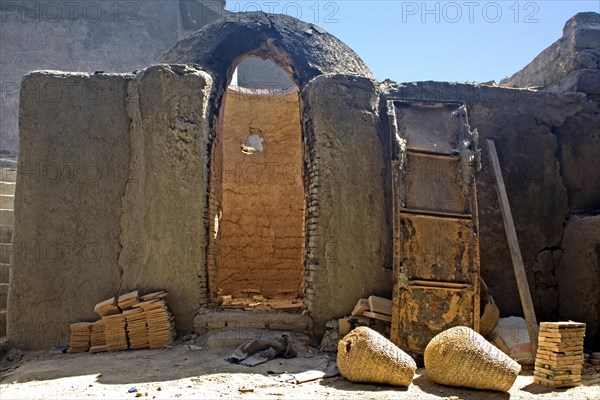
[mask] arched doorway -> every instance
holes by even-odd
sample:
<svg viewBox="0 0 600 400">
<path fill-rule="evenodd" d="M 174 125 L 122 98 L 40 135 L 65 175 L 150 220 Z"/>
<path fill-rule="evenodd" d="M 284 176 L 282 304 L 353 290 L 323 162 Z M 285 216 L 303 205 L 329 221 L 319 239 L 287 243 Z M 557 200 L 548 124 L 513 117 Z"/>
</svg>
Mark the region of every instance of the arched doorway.
<svg viewBox="0 0 600 400">
<path fill-rule="evenodd" d="M 303 264 L 304 260 L 304 232 L 305 194 L 303 172 L 304 155 L 300 115 L 300 104 L 298 88 L 285 72 L 273 63 L 247 57 L 239 64 L 223 97 L 217 128 L 211 168 L 211 241 L 209 253 L 210 290 L 212 301 L 226 309 L 239 309 L 263 311 L 301 311 L 304 286 Z"/>
</svg>

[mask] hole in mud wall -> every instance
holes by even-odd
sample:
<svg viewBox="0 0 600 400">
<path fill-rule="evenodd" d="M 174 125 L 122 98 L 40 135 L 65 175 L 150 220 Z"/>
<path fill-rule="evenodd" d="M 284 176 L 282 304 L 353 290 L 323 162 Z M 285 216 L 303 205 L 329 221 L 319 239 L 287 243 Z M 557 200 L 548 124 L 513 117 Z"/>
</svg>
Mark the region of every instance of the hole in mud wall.
<svg viewBox="0 0 600 400">
<path fill-rule="evenodd" d="M 300 117 L 300 105 L 297 87 L 285 90 L 268 88 L 252 89 L 229 86 L 224 98 L 220 125 L 221 167 L 221 207 L 219 253 L 217 268 L 217 301 L 223 308 L 238 308 L 261 311 L 300 311 L 302 307 L 303 284 L 304 208 L 303 151 Z"/>
<path fill-rule="evenodd" d="M 250 134 L 244 141 L 241 145 L 242 152 L 245 154 L 252 154 L 256 152 L 262 152 L 263 148 L 262 143 L 263 139 L 261 136 L 254 134 Z"/>
</svg>

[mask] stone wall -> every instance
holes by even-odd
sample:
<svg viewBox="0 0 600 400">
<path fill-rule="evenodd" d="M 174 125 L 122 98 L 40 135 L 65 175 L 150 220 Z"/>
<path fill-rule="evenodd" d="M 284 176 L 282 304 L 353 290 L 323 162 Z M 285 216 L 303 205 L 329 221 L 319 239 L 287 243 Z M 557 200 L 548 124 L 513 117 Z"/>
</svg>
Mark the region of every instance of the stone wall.
<svg viewBox="0 0 600 400">
<path fill-rule="evenodd" d="M 19 170 L 16 195 L 14 243 L 8 306 L 8 340 L 25 348 L 46 348 L 67 343 L 70 323 L 99 318 L 92 310 L 97 302 L 133 289 L 145 290 L 168 289 L 170 302 L 179 329 L 191 329 L 195 312 L 206 299 L 207 175 L 209 130 L 206 122 L 207 102 L 212 80 L 203 72 L 181 66 L 156 66 L 143 71 L 136 76 L 126 75 L 37 72 L 25 77 L 21 89 Z"/>
<path fill-rule="evenodd" d="M 222 170 L 222 218 L 220 224 L 220 262 L 218 266 L 218 289 L 224 294 L 232 294 L 241 289 L 257 289 L 268 297 L 283 289 L 303 295 L 304 194 L 303 175 L 303 147 L 300 120 L 300 106 L 297 91 L 278 93 L 271 90 L 260 92 L 227 90 L 222 111 L 223 124 L 220 131 L 222 138 L 222 165 L 211 164 Z M 248 155 L 251 150 L 242 151 L 241 145 L 252 135 L 263 148 Z"/>
<path fill-rule="evenodd" d="M 566 22 L 561 38 L 539 54 L 535 59 L 520 71 L 509 77 L 502 80 L 500 84 L 518 87 L 538 87 L 545 90 L 556 92 L 583 92 L 600 99 L 600 14 L 593 12 L 585 12 L 577 14 Z"/>
</svg>

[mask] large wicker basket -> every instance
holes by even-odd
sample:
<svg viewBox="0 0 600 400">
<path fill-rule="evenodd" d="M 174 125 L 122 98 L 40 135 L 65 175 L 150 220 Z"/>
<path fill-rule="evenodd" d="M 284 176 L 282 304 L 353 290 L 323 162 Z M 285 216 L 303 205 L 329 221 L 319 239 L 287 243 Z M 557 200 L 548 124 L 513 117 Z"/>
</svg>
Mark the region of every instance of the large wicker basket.
<svg viewBox="0 0 600 400">
<path fill-rule="evenodd" d="M 426 347 L 424 357 L 425 367 L 428 375 L 433 381 L 444 385 L 502 391 L 509 391 L 520 371 L 520 365 L 498 349 L 473 330 L 467 327 L 459 326 L 447 330 L 434 337 Z"/>
<path fill-rule="evenodd" d="M 499 310 L 494 301 L 492 297 L 489 293 L 489 288 L 481 278 L 480 283 L 480 293 L 481 303 L 480 307 L 483 312 L 480 318 L 480 327 L 479 332 L 482 336 L 487 337 L 493 330 L 496 326 L 499 319 Z"/>
<path fill-rule="evenodd" d="M 390 341 L 375 331 L 367 327 L 358 327 L 346 335 L 338 344 L 337 365 L 339 371 L 343 377 L 353 382 L 378 383 L 399 386 L 410 386 L 416 369 L 416 364 L 413 359 Z"/>
<path fill-rule="evenodd" d="M 480 327 L 479 331 L 481 335 L 487 337 L 493 330 L 496 326 L 499 319 L 499 310 L 491 296 L 488 296 L 486 303 L 483 306 L 484 311 L 482 316 L 480 318 Z"/>
</svg>

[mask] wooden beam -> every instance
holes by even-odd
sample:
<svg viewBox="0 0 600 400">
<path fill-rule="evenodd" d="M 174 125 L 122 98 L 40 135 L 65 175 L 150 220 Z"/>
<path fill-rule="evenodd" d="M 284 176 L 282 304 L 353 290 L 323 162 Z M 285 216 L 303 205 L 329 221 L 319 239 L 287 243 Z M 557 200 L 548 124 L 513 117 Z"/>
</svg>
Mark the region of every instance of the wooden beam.
<svg viewBox="0 0 600 400">
<path fill-rule="evenodd" d="M 392 316 L 392 300 L 372 295 L 368 299 L 369 311 L 385 315 Z"/>
<path fill-rule="evenodd" d="M 494 141 L 488 138 L 487 142 L 491 161 L 496 181 L 496 187 L 501 207 L 505 230 L 508 242 L 518 289 L 532 348 L 534 355 L 537 351 L 538 339 L 538 326 L 527 278 L 520 250 L 516 232 L 509 203 L 496 149 Z"/>
<path fill-rule="evenodd" d="M 393 317 L 382 314 L 374 312 L 369 311 L 365 311 L 364 313 L 363 311 L 363 316 L 368 317 L 374 319 L 390 322 L 392 321 L 392 318 Z"/>
<path fill-rule="evenodd" d="M 364 311 L 368 311 L 369 310 L 369 306 L 368 299 L 359 299 L 351 313 L 351 316 L 362 316 Z"/>
</svg>

